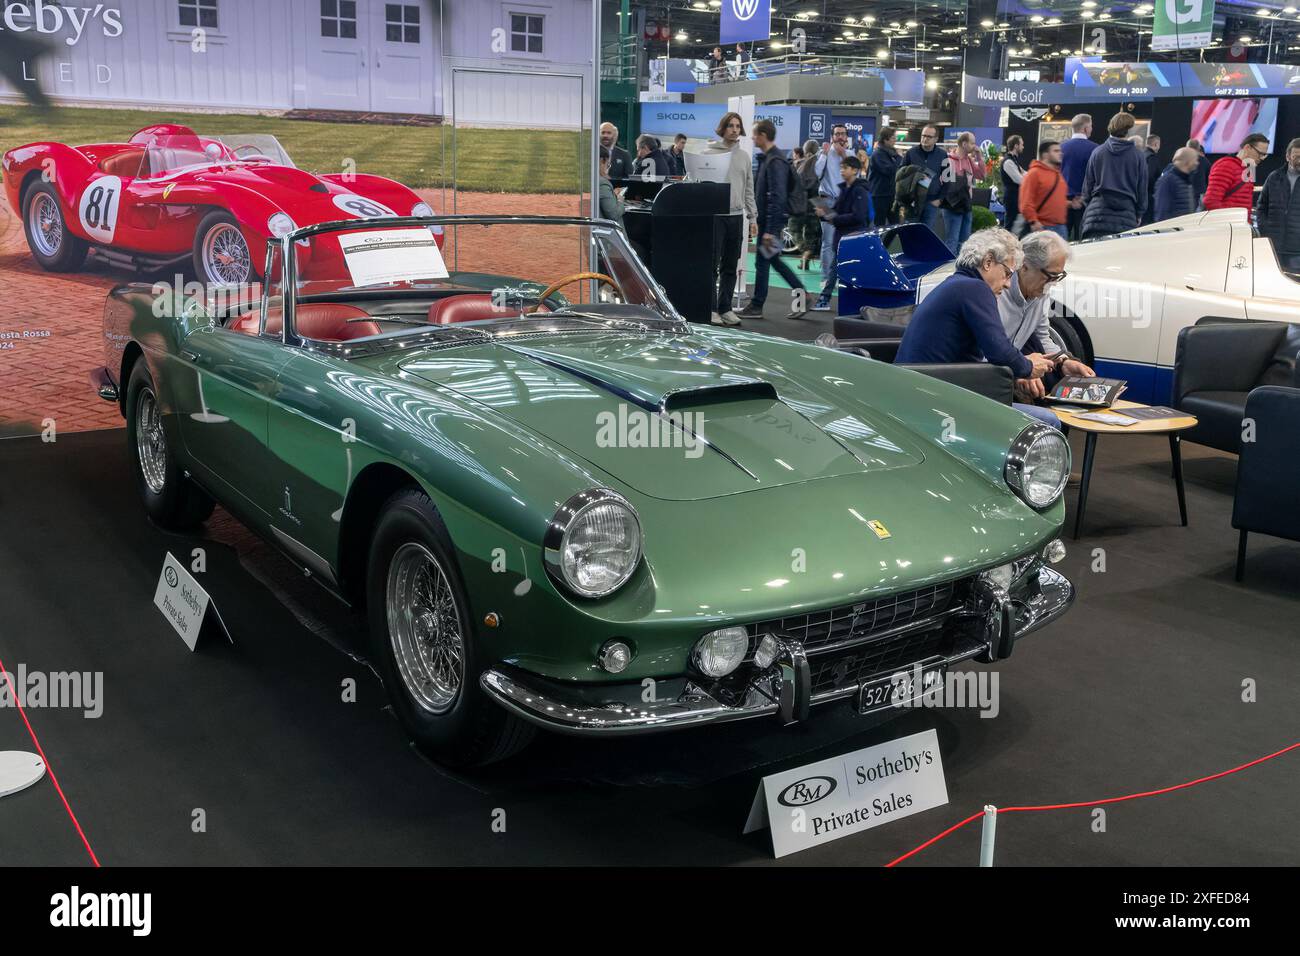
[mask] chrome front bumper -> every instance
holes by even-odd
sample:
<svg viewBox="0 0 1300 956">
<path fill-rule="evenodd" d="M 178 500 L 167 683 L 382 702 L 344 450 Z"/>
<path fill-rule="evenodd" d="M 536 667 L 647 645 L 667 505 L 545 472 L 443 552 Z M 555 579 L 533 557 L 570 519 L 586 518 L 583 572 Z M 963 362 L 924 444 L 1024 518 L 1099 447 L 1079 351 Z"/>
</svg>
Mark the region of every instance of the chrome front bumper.
<svg viewBox="0 0 1300 956">
<path fill-rule="evenodd" d="M 485 691 L 507 709 L 546 729 L 565 733 L 614 735 L 654 732 L 776 714 L 784 725 L 806 719 L 811 706 L 849 697 L 858 692 L 858 684 L 812 693 L 808 660 L 801 643 L 778 633 L 780 652 L 775 662 L 763 672 L 752 668 L 740 693 L 727 702 L 705 688 L 703 678 L 683 680 L 676 695 L 648 702 L 600 701 L 518 669 L 502 667 L 486 670 L 479 679 Z M 978 579 L 970 600 L 958 613 L 965 625 L 964 636 L 948 654 L 923 661 L 910 661 L 885 673 L 909 671 L 916 664 L 947 667 L 973 658 L 986 663 L 1009 657 L 1016 641 L 1063 615 L 1074 600 L 1074 588 L 1067 578 L 1038 560 L 1007 592 Z M 948 626 L 931 621 L 918 622 L 918 627 Z"/>
</svg>

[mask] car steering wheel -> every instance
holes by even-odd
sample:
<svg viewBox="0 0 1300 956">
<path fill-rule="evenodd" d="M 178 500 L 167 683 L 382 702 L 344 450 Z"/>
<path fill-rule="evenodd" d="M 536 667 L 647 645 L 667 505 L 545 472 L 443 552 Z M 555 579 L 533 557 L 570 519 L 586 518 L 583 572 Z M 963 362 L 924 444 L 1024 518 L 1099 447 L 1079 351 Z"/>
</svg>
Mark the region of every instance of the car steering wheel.
<svg viewBox="0 0 1300 956">
<path fill-rule="evenodd" d="M 617 284 L 613 278 L 603 273 L 585 271 L 568 275 L 547 287 L 538 297 L 538 304 L 530 309 L 526 309 L 523 314 L 536 314 L 545 303 L 548 298 L 561 288 L 573 282 L 586 279 L 593 279 L 607 284 L 617 290 Z"/>
<path fill-rule="evenodd" d="M 250 144 L 245 144 L 234 149 L 233 154 L 236 159 L 247 161 L 263 160 L 269 163 L 274 161 L 272 159 L 261 152 L 257 146 Z M 244 150 L 252 150 L 253 152 L 247 155 L 243 155 Z"/>
</svg>

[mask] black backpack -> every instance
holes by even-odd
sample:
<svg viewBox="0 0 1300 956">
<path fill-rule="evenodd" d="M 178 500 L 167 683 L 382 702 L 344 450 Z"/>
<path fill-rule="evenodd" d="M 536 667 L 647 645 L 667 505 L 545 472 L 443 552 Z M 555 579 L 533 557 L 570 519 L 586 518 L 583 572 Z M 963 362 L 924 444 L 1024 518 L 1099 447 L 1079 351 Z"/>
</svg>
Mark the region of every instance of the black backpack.
<svg viewBox="0 0 1300 956">
<path fill-rule="evenodd" d="M 785 156 L 780 154 L 774 149 L 768 161 L 779 161 L 783 166 L 786 179 L 787 195 L 787 213 L 791 218 L 809 215 L 810 210 L 809 197 L 800 178 L 793 165 Z M 767 175 L 777 174 L 779 172 L 771 169 Z"/>
</svg>

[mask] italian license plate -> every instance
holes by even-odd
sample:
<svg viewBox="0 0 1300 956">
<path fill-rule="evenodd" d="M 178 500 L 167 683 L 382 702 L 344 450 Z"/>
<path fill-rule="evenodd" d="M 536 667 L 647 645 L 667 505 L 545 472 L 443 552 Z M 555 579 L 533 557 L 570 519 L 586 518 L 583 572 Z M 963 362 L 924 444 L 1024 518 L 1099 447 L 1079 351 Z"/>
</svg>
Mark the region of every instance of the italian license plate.
<svg viewBox="0 0 1300 956">
<path fill-rule="evenodd" d="M 920 697 L 927 691 L 941 682 L 944 674 L 944 666 L 941 662 L 916 668 L 911 668 L 875 678 L 860 685 L 856 699 L 856 709 L 859 715 L 867 715 L 906 704 Z"/>
</svg>

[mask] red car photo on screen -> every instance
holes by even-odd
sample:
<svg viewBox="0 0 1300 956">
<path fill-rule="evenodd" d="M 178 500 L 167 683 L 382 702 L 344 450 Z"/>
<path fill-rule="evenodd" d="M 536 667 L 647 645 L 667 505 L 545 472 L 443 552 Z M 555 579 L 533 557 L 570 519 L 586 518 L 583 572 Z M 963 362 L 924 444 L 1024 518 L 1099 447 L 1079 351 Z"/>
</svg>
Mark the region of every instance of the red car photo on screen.
<svg viewBox="0 0 1300 956">
<path fill-rule="evenodd" d="M 219 286 L 237 285 L 260 278 L 268 238 L 283 236 L 303 226 L 338 220 L 433 215 L 433 210 L 413 190 L 389 179 L 356 173 L 314 174 L 296 168 L 275 137 L 266 134 L 201 136 L 185 126 L 162 124 L 140 129 L 124 143 L 72 146 L 44 141 L 14 148 L 3 155 L 4 184 L 11 208 L 20 210 L 30 252 L 44 269 L 62 272 L 79 270 L 89 253 L 137 273 L 189 265 L 200 282 Z"/>
</svg>

